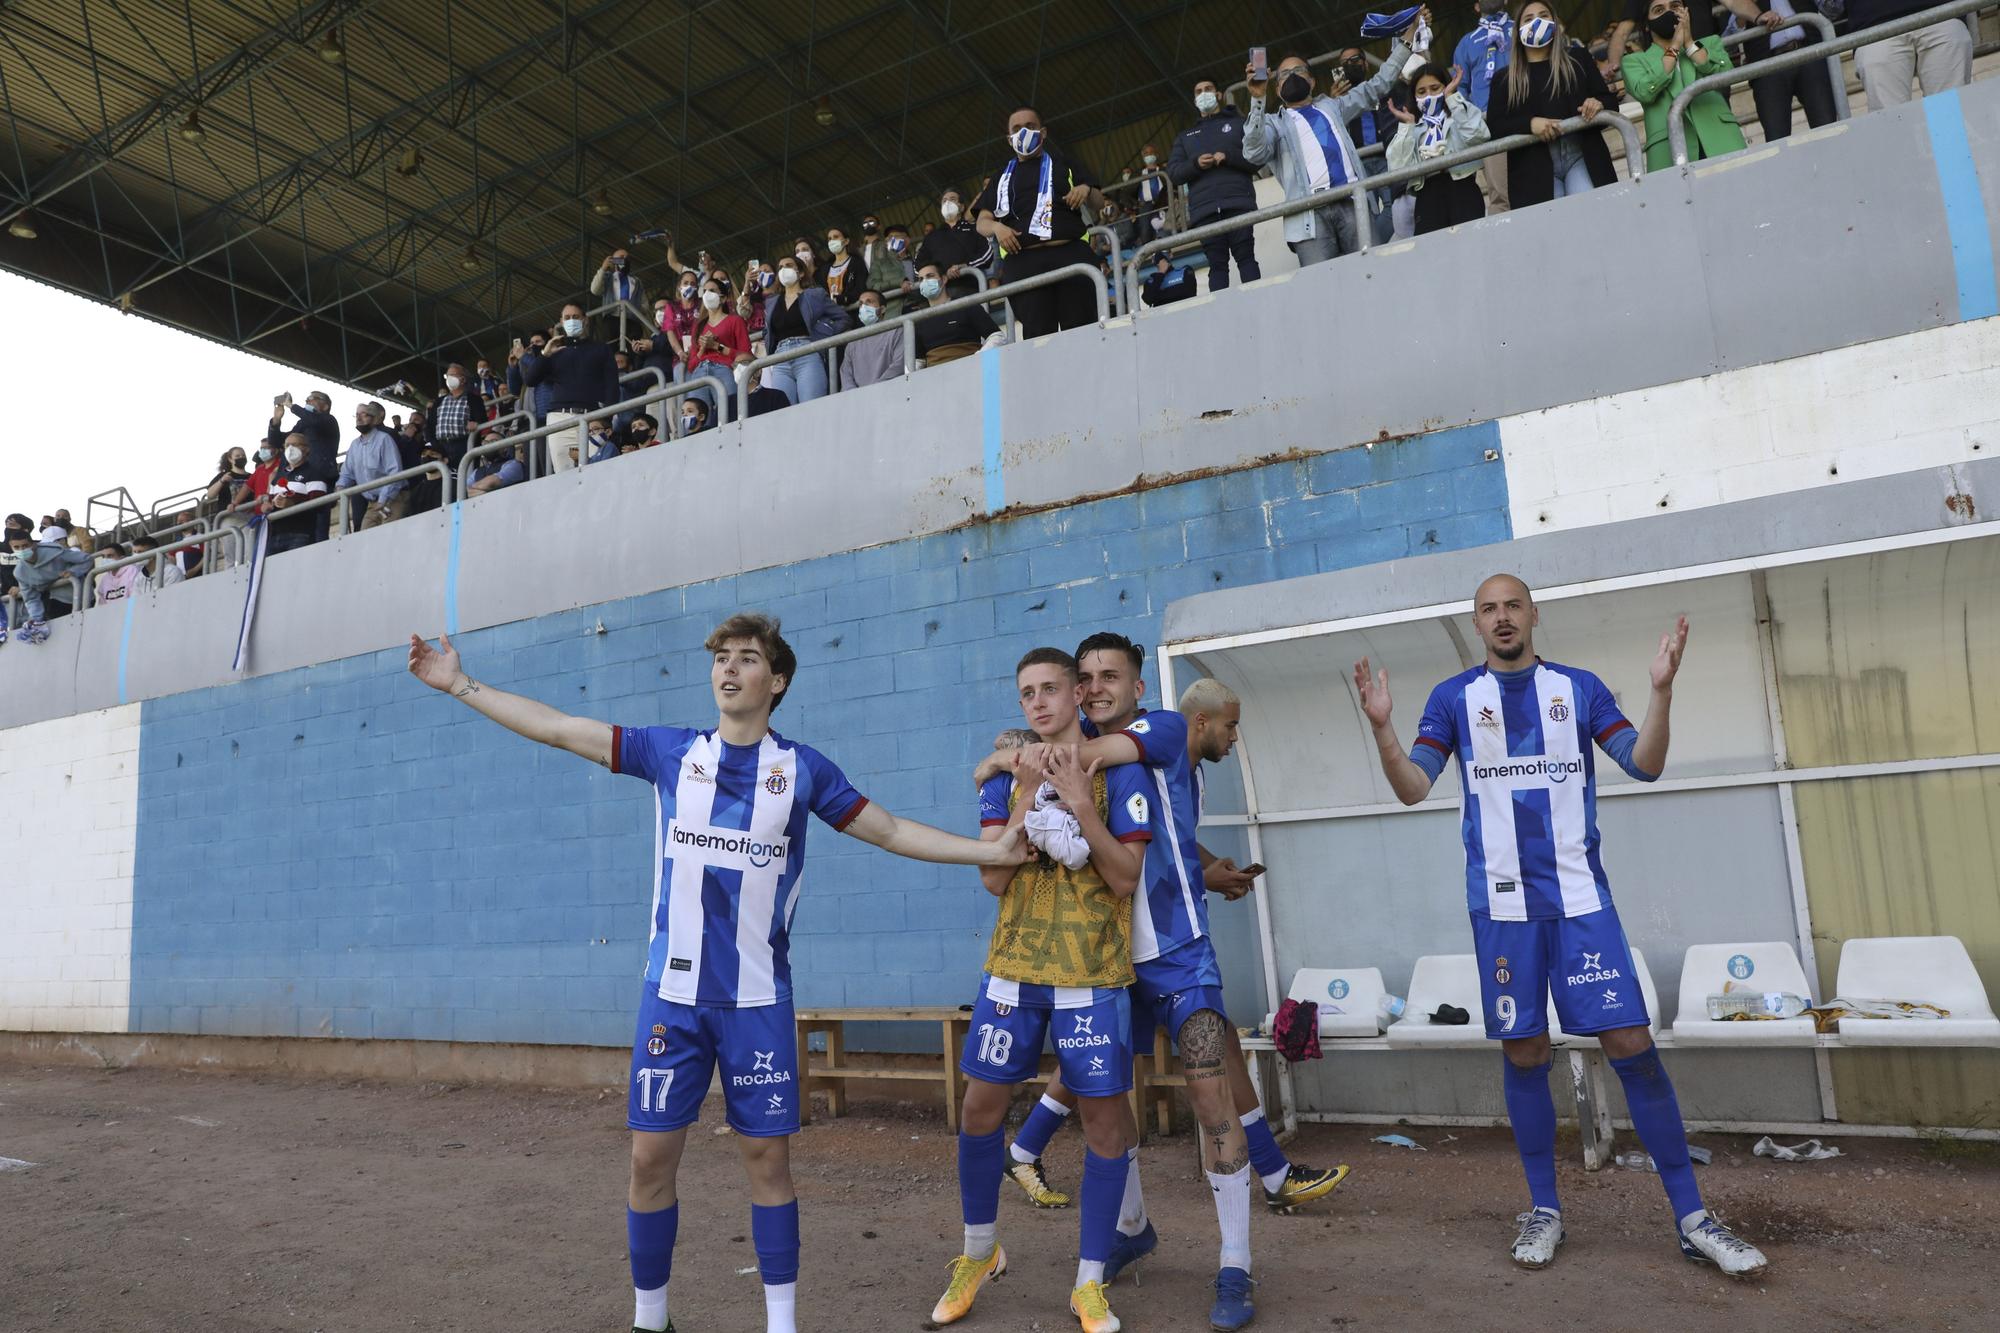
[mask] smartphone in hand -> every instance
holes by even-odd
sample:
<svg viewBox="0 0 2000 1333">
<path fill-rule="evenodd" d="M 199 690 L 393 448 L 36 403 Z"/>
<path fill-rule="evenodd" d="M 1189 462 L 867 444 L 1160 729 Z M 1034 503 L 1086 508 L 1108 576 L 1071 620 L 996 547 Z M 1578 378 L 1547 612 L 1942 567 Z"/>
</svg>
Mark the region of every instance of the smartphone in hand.
<svg viewBox="0 0 2000 1333">
<path fill-rule="evenodd" d="M 1254 878 L 1265 874 L 1267 868 L 1260 862 L 1256 862 L 1241 868 L 1241 872 Z"/>
<path fill-rule="evenodd" d="M 1249 48 L 1249 62 L 1253 70 L 1252 77 L 1254 82 L 1268 82 L 1269 72 L 1267 66 L 1267 48 L 1259 46 Z"/>
</svg>

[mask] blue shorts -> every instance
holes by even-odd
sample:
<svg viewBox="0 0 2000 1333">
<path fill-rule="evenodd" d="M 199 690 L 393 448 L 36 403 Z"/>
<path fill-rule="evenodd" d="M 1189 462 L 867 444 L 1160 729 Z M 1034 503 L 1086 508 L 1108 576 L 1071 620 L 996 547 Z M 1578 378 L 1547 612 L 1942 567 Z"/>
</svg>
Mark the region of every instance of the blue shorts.
<svg viewBox="0 0 2000 1333">
<path fill-rule="evenodd" d="M 1037 1078 L 1044 1036 L 1053 1036 L 1062 1083 L 1080 1097 L 1109 1097 L 1131 1090 L 1133 1069 L 1131 1002 L 1126 989 L 1102 988 L 1088 1006 L 1070 1008 L 1001 1004 L 992 999 L 983 980 L 961 1059 L 961 1071 L 971 1078 L 994 1084 L 1014 1084 Z"/>
<path fill-rule="evenodd" d="M 1608 905 L 1588 915 L 1523 921 L 1497 920 L 1476 912 L 1471 916 L 1487 1037 L 1497 1040 L 1536 1036 L 1548 1030 L 1545 996 L 1552 994 L 1563 1031 L 1579 1035 L 1650 1024 L 1617 911 Z"/>
<path fill-rule="evenodd" d="M 661 998 L 651 984 L 644 984 L 634 1043 L 628 1097 L 628 1128 L 639 1131 L 670 1132 L 695 1123 L 717 1065 L 721 1068 L 727 1122 L 737 1133 L 757 1138 L 797 1134 L 800 1116 L 794 1013 L 791 1001 L 746 1008 L 686 1004 Z"/>
<path fill-rule="evenodd" d="M 1175 1043 L 1185 1022 L 1200 1010 L 1210 1010 L 1227 1020 L 1220 969 L 1211 943 L 1205 935 L 1149 961 L 1134 964 L 1136 979 L 1132 989 L 1135 1042 L 1150 1050 L 1154 1026 L 1164 1026 Z"/>
</svg>

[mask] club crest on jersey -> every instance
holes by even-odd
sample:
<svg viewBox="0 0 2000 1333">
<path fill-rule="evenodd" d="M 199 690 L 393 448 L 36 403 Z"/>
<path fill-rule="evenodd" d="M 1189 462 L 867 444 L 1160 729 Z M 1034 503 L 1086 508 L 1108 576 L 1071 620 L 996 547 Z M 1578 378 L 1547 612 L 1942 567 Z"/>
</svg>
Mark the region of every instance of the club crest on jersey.
<svg viewBox="0 0 2000 1333">
<path fill-rule="evenodd" d="M 1475 722 L 1475 726 L 1495 731 L 1502 730 L 1501 722 L 1490 707 L 1482 707 Z"/>
<path fill-rule="evenodd" d="M 1144 717 L 1133 721 L 1126 729 L 1131 732 L 1143 735 L 1150 733 L 1150 724 Z"/>
<path fill-rule="evenodd" d="M 766 790 L 773 795 L 782 795 L 788 788 L 788 780 L 782 768 L 774 767 L 763 784 Z"/>
<path fill-rule="evenodd" d="M 662 1035 L 663 1029 L 656 1027 L 655 1034 L 649 1037 L 646 1048 L 650 1056 L 657 1058 L 665 1053 L 667 1046 L 667 1039 Z"/>
<path fill-rule="evenodd" d="M 1013 1011 L 1013 1006 L 1009 1004 L 996 1002 L 994 1006 L 994 1011 L 997 1016 L 1004 1017 L 1011 1015 Z"/>
<path fill-rule="evenodd" d="M 1149 806 L 1145 796 L 1141 793 L 1135 792 L 1128 798 L 1126 807 L 1129 819 L 1136 825 L 1143 825 L 1147 823 L 1149 818 Z"/>
<path fill-rule="evenodd" d="M 1595 984 L 1621 979 L 1622 973 L 1615 967 L 1606 968 L 1601 965 L 1601 952 L 1593 953 L 1583 952 L 1583 964 L 1580 973 L 1569 975 L 1566 979 L 1568 986 Z M 1615 1000 L 1615 992 L 1606 992 Z"/>
<path fill-rule="evenodd" d="M 1509 969 L 1509 960 L 1504 956 L 1495 958 L 1495 979 L 1498 984 L 1505 985 L 1511 980 L 1511 973 Z"/>
<path fill-rule="evenodd" d="M 1554 696 L 1551 700 L 1548 710 L 1548 717 L 1551 722 L 1560 723 L 1570 719 L 1570 710 L 1561 696 Z"/>
</svg>

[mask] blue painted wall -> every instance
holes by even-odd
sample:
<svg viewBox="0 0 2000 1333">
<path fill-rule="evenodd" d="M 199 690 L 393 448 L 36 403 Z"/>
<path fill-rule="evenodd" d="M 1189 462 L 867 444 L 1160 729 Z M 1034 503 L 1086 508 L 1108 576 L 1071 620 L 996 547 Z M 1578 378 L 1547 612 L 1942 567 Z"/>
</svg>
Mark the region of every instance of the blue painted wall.
<svg viewBox="0 0 2000 1333">
<path fill-rule="evenodd" d="M 649 787 L 518 739 L 413 682 L 394 650 L 144 704 L 133 920 L 132 1025 L 134 1031 L 619 1044 L 627 1043 L 646 939 L 654 819 Z M 1205 479 L 468 633 L 457 641 L 469 670 L 486 682 L 621 725 L 712 720 L 703 637 L 724 613 L 753 606 L 782 617 L 802 670 L 774 724 L 834 756 L 864 792 L 893 811 L 970 834 L 977 826 L 968 770 L 1000 727 L 1018 724 L 1009 673 L 1022 651 L 1110 627 L 1153 646 L 1165 604 L 1190 593 L 1507 540 L 1510 535 L 1498 427 L 1487 424 Z M 795 927 L 793 962 L 802 1004 L 957 1004 L 971 998 L 994 908 L 969 871 L 904 862 L 817 828 Z M 1249 981 L 1247 924 L 1217 928 L 1234 987 Z"/>
</svg>

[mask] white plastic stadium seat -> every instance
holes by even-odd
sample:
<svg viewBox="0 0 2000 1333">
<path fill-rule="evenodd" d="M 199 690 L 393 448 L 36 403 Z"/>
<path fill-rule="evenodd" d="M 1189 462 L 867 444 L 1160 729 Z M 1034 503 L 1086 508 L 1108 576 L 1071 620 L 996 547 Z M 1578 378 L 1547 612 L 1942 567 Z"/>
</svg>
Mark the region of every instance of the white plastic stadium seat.
<svg viewBox="0 0 2000 1333">
<path fill-rule="evenodd" d="M 1707 999 L 1730 985 L 1755 992 L 1785 992 L 1811 998 L 1811 989 L 1795 950 L 1786 942 L 1699 944 L 1687 949 L 1679 986 L 1679 1009 L 1671 1031 L 1676 1045 L 1811 1047 L 1817 1042 L 1811 1017 L 1749 1021 L 1719 1021 L 1708 1018 Z"/>
<path fill-rule="evenodd" d="M 1384 986 L 1379 968 L 1366 968 L 1325 969 L 1303 968 L 1295 974 L 1287 997 L 1301 1002 L 1310 1001 L 1318 1004 L 1318 1031 L 1322 1038 L 1379 1037 L 1378 1012 Z M 1274 1030 L 1274 1015 L 1267 1019 L 1267 1030 Z"/>
<path fill-rule="evenodd" d="M 1929 1002 L 1947 1009 L 1952 1017 L 1942 1020 L 1845 1018 L 1838 1023 L 1842 1045 L 1889 1046 L 2000 1046 L 2000 1019 L 1996 1019 L 1983 984 L 1960 939 L 1949 936 L 1852 939 L 1844 944 L 1838 966 L 1837 995 L 1857 999 L 1886 999 Z"/>
<path fill-rule="evenodd" d="M 1387 1029 L 1386 1037 L 1391 1045 L 1431 1048 L 1484 1048 L 1492 1045 L 1485 1036 L 1482 1014 L 1482 999 L 1475 955 L 1471 954 L 1423 956 L 1416 961 L 1411 980 L 1405 1016 Z M 1471 1019 L 1467 1025 L 1432 1024 L 1427 1017 L 1445 1003 L 1466 1010 Z"/>
<path fill-rule="evenodd" d="M 1648 1017 L 1647 1028 L 1657 1035 L 1659 1024 L 1659 1009 L 1657 992 L 1642 950 L 1634 946 L 1630 951 Z M 1549 1003 L 1549 1030 L 1552 1043 L 1566 1048 L 1597 1045 L 1596 1034 L 1570 1034 L 1561 1030 L 1552 997 Z"/>
</svg>

